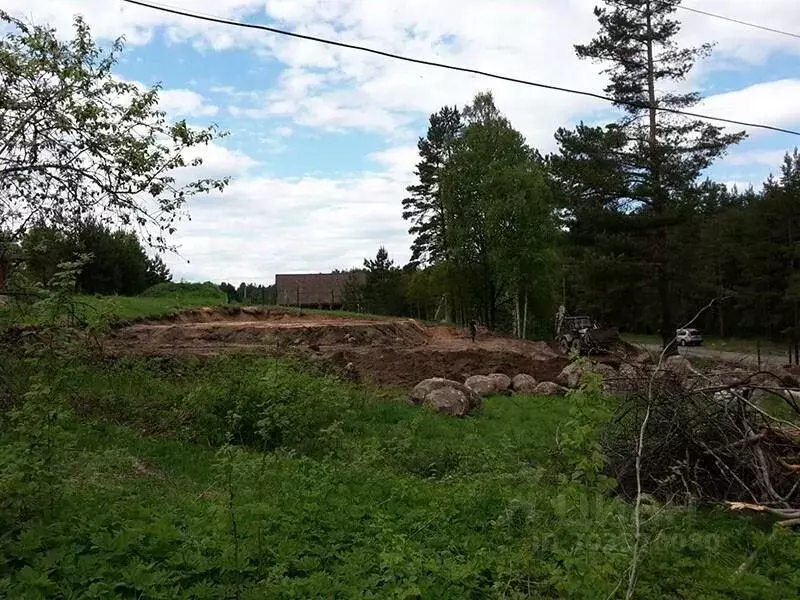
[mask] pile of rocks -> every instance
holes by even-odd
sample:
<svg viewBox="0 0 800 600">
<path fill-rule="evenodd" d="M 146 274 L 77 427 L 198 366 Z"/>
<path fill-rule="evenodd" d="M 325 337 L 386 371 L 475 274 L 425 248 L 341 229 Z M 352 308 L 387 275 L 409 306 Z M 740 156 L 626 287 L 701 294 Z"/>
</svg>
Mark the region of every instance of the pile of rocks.
<svg viewBox="0 0 800 600">
<path fill-rule="evenodd" d="M 442 378 L 427 379 L 419 383 L 410 393 L 410 402 L 415 405 L 423 405 L 443 414 L 454 416 L 464 416 L 480 409 L 482 405 L 482 398 L 502 395 L 563 396 L 571 389 L 577 388 L 581 385 L 586 367 L 576 362 L 566 366 L 555 381 L 538 381 L 531 375 L 522 373 L 513 377 L 500 373 L 469 376 L 464 383 Z M 624 381 L 635 374 L 623 373 L 606 364 L 594 363 L 589 366 L 590 370 L 602 376 L 606 393 L 623 393 Z"/>
<path fill-rule="evenodd" d="M 539 382 L 532 376 L 527 374 L 518 374 L 513 378 L 501 373 L 493 373 L 488 375 L 477 375 L 467 378 L 463 384 L 459 382 L 442 378 L 433 378 L 422 381 L 411 392 L 409 398 L 412 404 L 426 406 L 437 412 L 453 416 L 465 416 L 480 409 L 482 405 L 482 398 L 501 395 L 513 395 L 564 396 L 568 389 L 556 383 L 547 381 Z"/>
</svg>

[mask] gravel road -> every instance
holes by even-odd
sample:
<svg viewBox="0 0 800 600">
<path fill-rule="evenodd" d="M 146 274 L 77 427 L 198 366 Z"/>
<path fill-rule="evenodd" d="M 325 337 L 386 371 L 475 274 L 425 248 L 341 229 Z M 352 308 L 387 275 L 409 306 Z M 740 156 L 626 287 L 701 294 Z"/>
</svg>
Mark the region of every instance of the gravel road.
<svg viewBox="0 0 800 600">
<path fill-rule="evenodd" d="M 706 359 L 729 363 L 733 363 L 752 368 L 758 368 L 758 357 L 755 353 L 723 351 L 704 347 L 680 347 L 679 353 L 689 359 L 696 358 Z M 786 355 L 782 355 L 762 352 L 761 359 L 762 366 L 781 367 L 787 364 L 788 360 Z M 658 345 L 644 344 L 641 347 L 653 352 L 659 352 L 662 348 Z"/>
</svg>

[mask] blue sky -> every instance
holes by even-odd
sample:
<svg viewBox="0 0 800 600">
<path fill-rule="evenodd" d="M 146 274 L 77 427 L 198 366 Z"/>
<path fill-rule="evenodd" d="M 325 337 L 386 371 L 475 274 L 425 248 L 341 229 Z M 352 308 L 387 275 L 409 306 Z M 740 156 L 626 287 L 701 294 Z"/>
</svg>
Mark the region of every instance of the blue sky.
<svg viewBox="0 0 800 600">
<path fill-rule="evenodd" d="M 399 264 L 408 258 L 409 239 L 400 206 L 416 160 L 416 139 L 425 132 L 427 116 L 445 104 L 465 105 L 477 91 L 492 89 L 501 108 L 532 144 L 545 153 L 554 150 L 553 133 L 557 127 L 597 121 L 609 114 L 606 106 L 594 100 L 417 66 L 258 32 L 216 26 L 127 5 L 117 0 L 64 0 L 32 4 L 27 0 L 4 0 L 6 11 L 55 26 L 61 35 L 69 37 L 71 16 L 83 13 L 97 39 L 108 40 L 125 34 L 128 45 L 116 72 L 121 78 L 146 84 L 162 83 L 162 107 L 170 114 L 201 126 L 215 122 L 231 134 L 201 152 L 205 162 L 198 175 L 231 175 L 233 184 L 223 193 L 193 200 L 189 207 L 193 220 L 182 223 L 174 239 L 181 253 L 166 257 L 177 279 L 272 282 L 276 272 L 309 272 L 356 266 L 384 243 Z M 563 86 L 601 92 L 605 84 L 597 65 L 575 58 L 573 44 L 588 41 L 596 30 L 592 0 L 397 0 L 169 0 L 169 6 L 356 42 L 406 55 L 452 63 Z M 697 111 L 800 130 L 800 39 L 780 36 L 680 10 L 685 44 L 717 41 L 713 57 L 698 67 L 686 84 L 709 97 Z M 757 185 L 779 165 L 782 154 L 800 144 L 800 138 L 752 130 L 751 137 L 712 169 L 711 175 L 722 182 Z M 685 0 L 685 5 L 800 33 L 800 1 L 784 0 Z"/>
</svg>

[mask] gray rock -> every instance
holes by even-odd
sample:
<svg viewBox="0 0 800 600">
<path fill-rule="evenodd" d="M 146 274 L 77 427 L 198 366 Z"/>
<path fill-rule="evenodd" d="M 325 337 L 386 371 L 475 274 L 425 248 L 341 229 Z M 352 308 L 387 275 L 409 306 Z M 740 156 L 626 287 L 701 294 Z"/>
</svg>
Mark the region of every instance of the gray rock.
<svg viewBox="0 0 800 600">
<path fill-rule="evenodd" d="M 464 417 L 474 409 L 468 394 L 461 390 L 453 387 L 442 387 L 429 392 L 425 397 L 424 406 L 439 413 L 451 416 Z"/>
<path fill-rule="evenodd" d="M 565 367 L 561 372 L 558 378 L 559 383 L 569 388 L 574 389 L 579 387 L 584 373 L 583 369 L 578 362 L 573 362 Z"/>
<path fill-rule="evenodd" d="M 464 385 L 476 393 L 479 397 L 487 397 L 496 394 L 498 390 L 496 380 L 490 376 L 474 375 L 465 381 Z"/>
<path fill-rule="evenodd" d="M 411 404 L 418 405 L 422 405 L 427 394 L 437 389 L 444 387 L 456 387 L 462 385 L 458 382 L 442 378 L 429 378 L 417 384 L 409 394 L 409 400 Z"/>
<path fill-rule="evenodd" d="M 515 393 L 522 394 L 535 394 L 535 389 L 538 383 L 535 378 L 527 374 L 517 374 L 512 381 L 512 388 Z"/>
<path fill-rule="evenodd" d="M 508 390 L 512 387 L 512 379 L 508 376 L 504 374 L 500 373 L 492 373 L 487 376 L 491 378 L 495 381 L 497 391 L 502 392 Z"/>
<path fill-rule="evenodd" d="M 553 382 L 540 382 L 534 390 L 534 394 L 542 396 L 564 396 L 568 390 L 560 385 Z"/>
<path fill-rule="evenodd" d="M 603 363 L 597 363 L 592 366 L 592 371 L 602 376 L 604 380 L 612 379 L 617 377 L 618 375 L 617 371 L 611 366 Z"/>
<path fill-rule="evenodd" d="M 664 370 L 671 372 L 680 377 L 685 377 L 689 375 L 692 370 L 692 366 L 689 360 L 682 356 L 676 355 L 665 357 L 662 366 Z"/>
<path fill-rule="evenodd" d="M 459 382 L 442 378 L 431 378 L 423 381 L 416 385 L 409 395 L 410 404 L 421 405 L 425 404 L 430 394 L 440 389 L 453 389 L 458 391 L 467 399 L 468 411 L 476 410 L 481 407 L 481 399 L 477 394 L 467 387 Z"/>
</svg>

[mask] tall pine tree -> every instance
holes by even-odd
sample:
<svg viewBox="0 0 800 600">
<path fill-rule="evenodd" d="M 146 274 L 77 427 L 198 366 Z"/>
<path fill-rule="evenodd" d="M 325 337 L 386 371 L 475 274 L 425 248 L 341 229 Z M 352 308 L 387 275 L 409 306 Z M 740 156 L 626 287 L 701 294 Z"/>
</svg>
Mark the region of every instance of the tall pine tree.
<svg viewBox="0 0 800 600">
<path fill-rule="evenodd" d="M 445 259 L 445 217 L 441 198 L 439 181 L 441 171 L 450 158 L 454 141 L 459 135 L 463 127 L 461 114 L 457 107 L 444 107 L 430 116 L 429 127 L 426 137 L 418 139 L 418 147 L 420 159 L 415 172 L 419 182 L 407 188 L 409 195 L 403 202 L 403 218 L 411 223 L 409 233 L 414 236 L 411 261 L 416 264 L 427 265 L 437 264 Z"/>
<path fill-rule="evenodd" d="M 600 25 L 599 35 L 588 44 L 575 46 L 578 57 L 601 61 L 610 80 L 606 91 L 626 114 L 620 121 L 602 130 L 583 127 L 574 132 L 559 131 L 558 138 L 563 150 L 572 147 L 562 158 L 570 163 L 570 156 L 579 160 L 586 157 L 575 149 L 590 148 L 604 158 L 603 169 L 610 169 L 614 176 L 606 179 L 595 177 L 582 185 L 596 192 L 590 198 L 601 203 L 603 212 L 615 211 L 614 228 L 640 233 L 639 259 L 647 263 L 654 278 L 659 304 L 661 335 L 665 348 L 675 336 L 672 283 L 680 272 L 672 258 L 671 227 L 683 221 L 693 209 L 684 200 L 690 197 L 702 172 L 730 146 L 743 139 L 744 133 L 725 133 L 721 128 L 704 121 L 665 112 L 658 109 L 688 109 L 702 100 L 698 92 L 680 93 L 677 85 L 686 78 L 697 60 L 710 54 L 711 45 L 681 49 L 675 41 L 681 25 L 671 17 L 680 1 L 666 2 L 658 0 L 607 0 L 608 8 L 596 7 L 594 12 Z M 563 161 L 558 166 L 568 180 L 581 172 Z"/>
</svg>

